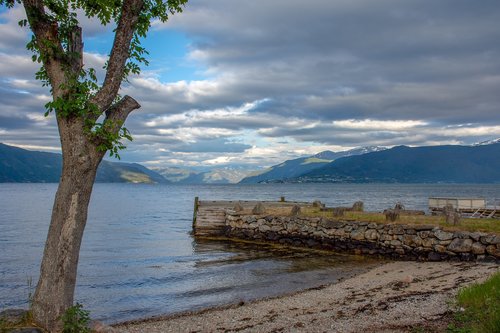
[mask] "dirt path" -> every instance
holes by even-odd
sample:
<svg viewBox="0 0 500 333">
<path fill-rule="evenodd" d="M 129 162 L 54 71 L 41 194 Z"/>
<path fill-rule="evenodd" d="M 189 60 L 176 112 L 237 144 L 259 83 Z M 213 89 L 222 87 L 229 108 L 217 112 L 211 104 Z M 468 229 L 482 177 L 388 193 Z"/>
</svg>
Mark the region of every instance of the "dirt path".
<svg viewBox="0 0 500 333">
<path fill-rule="evenodd" d="M 480 282 L 500 269 L 499 265 L 487 264 L 436 262 L 391 262 L 354 277 L 329 286 L 299 293 L 295 295 L 260 301 L 224 309 L 217 309 L 186 315 L 117 326 L 119 331 L 132 333 L 139 332 L 157 333 L 162 332 L 364 332 L 399 332 L 410 331 L 411 327 L 437 321 L 447 314 L 449 301 L 460 287 L 476 282 Z"/>
</svg>

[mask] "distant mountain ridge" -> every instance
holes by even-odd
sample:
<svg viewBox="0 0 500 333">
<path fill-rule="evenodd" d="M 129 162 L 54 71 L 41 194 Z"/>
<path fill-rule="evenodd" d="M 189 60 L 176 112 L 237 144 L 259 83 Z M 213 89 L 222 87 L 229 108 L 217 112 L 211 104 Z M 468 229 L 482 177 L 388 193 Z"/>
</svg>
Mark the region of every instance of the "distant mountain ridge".
<svg viewBox="0 0 500 333">
<path fill-rule="evenodd" d="M 470 146 L 455 146 L 451 145 L 443 146 L 414 147 L 398 146 L 387 150 L 355 156 L 341 158 L 321 167 L 291 179 L 287 179 L 287 182 L 309 182 L 362 183 L 369 182 L 394 183 L 500 183 L 500 143 L 485 144 Z"/>
<path fill-rule="evenodd" d="M 249 184 L 267 182 L 279 182 L 300 176 L 314 170 L 318 169 L 339 158 L 364 154 L 372 152 L 387 150 L 387 147 L 371 146 L 367 147 L 357 148 L 345 151 L 338 152 L 326 151 L 310 156 L 289 160 L 247 177 L 240 181 L 241 184 Z"/>
<path fill-rule="evenodd" d="M 230 184 L 237 183 L 251 173 L 250 171 L 233 168 L 215 168 L 209 171 L 197 171 L 175 167 L 167 167 L 165 168 L 157 167 L 150 168 L 160 174 L 172 183 L 183 184 Z"/>
<path fill-rule="evenodd" d="M 20 148 L 7 145 L 0 143 L 0 182 L 47 183 L 51 182 L 58 183 L 61 174 L 62 158 L 60 154 L 25 150 Z M 169 183 L 166 179 L 157 173 L 139 164 L 131 163 L 112 162 L 104 160 L 100 165 L 96 177 L 96 182 L 109 182 L 113 183 L 120 182 L 143 183 Z"/>
<path fill-rule="evenodd" d="M 472 145 L 473 146 L 489 145 L 492 144 L 500 143 L 500 138 L 496 138 L 498 139 L 495 139 L 479 142 Z"/>
</svg>

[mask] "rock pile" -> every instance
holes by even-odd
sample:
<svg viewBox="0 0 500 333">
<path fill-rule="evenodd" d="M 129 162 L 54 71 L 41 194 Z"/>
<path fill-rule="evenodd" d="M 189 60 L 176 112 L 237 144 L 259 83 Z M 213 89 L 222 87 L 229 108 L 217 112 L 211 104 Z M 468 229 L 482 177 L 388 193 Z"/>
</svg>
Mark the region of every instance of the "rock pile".
<svg viewBox="0 0 500 333">
<path fill-rule="evenodd" d="M 426 260 L 462 260 L 466 261 L 475 260 L 500 261 L 500 235 L 477 232 L 451 232 L 445 231 L 438 227 L 427 225 L 406 225 L 391 223 L 383 224 L 349 221 L 337 221 L 316 217 L 243 215 L 233 212 L 226 212 L 226 236 L 241 238 L 272 241 L 297 246 L 307 246 L 341 250 L 358 254 L 377 254 L 394 258 Z"/>
</svg>

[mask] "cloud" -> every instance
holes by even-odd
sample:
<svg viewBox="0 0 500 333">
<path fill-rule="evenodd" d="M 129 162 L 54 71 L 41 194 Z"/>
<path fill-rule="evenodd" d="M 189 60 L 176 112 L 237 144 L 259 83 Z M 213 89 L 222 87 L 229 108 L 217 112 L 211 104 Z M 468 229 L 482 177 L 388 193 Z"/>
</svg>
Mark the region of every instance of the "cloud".
<svg viewBox="0 0 500 333">
<path fill-rule="evenodd" d="M 197 79 L 166 81 L 159 73 L 161 69 L 144 70 L 140 76 L 131 77 L 120 93 L 132 95 L 143 107 L 133 113 L 126 124 L 136 138 L 122 158 L 152 164 L 183 164 L 192 166 L 238 164 L 267 166 L 285 159 L 329 149 L 339 150 L 368 145 L 423 145 L 471 143 L 500 136 L 500 93 L 500 43 L 500 3 L 495 0 L 486 0 L 476 3 L 465 0 L 380 0 L 316 0 L 312 1 L 284 0 L 240 2 L 229 0 L 190 0 L 182 14 L 173 15 L 165 25 L 154 21 L 153 28 L 156 38 L 163 32 L 179 32 L 190 42 L 180 64 L 170 63 L 172 67 L 196 63 Z M 42 135 L 53 145 L 57 145 L 57 131 L 53 120 L 46 124 L 36 117 L 49 93 L 32 80 L 37 67 L 24 49 L 27 32 L 19 29 L 14 22 L 23 15 L 18 7 L 12 15 L 0 14 L 0 25 L 4 33 L 0 38 L 0 96 L 5 105 L 0 114 L 0 140 L 27 145 Z M 103 41 L 109 43 L 110 27 L 104 29 L 86 19 L 84 26 L 90 46 Z M 91 49 L 85 56 L 85 64 L 99 69 L 107 58 L 106 51 Z M 165 48 L 173 46 L 165 39 Z"/>
</svg>

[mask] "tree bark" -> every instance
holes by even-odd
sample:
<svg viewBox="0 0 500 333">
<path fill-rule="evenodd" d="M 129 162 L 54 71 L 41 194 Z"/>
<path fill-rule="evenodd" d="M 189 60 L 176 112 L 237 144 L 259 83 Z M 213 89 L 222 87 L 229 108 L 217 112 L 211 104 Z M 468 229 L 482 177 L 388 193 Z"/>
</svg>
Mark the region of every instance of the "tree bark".
<svg viewBox="0 0 500 333">
<path fill-rule="evenodd" d="M 33 316 L 37 323 L 50 332 L 62 332 L 61 316 L 65 310 L 72 306 L 76 279 L 80 247 L 87 218 L 88 207 L 98 166 L 105 152 L 98 152 L 94 144 L 89 141 L 83 131 L 83 122 L 81 118 L 71 117 L 63 119 L 58 119 L 63 155 L 63 166 L 61 178 L 55 198 L 49 230 L 42 261 L 39 281 L 34 295 L 32 308 Z"/>
</svg>

